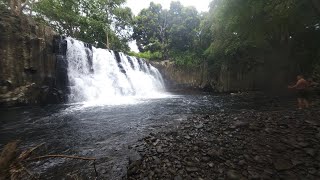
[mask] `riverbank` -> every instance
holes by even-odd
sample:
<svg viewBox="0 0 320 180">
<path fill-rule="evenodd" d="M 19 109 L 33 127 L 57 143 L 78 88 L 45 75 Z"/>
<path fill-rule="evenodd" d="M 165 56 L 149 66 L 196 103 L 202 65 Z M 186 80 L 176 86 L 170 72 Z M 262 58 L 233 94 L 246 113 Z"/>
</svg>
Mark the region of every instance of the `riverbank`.
<svg viewBox="0 0 320 180">
<path fill-rule="evenodd" d="M 320 108 L 319 103 L 310 109 L 306 110 L 295 110 L 292 101 L 285 105 L 273 102 L 267 100 L 265 104 L 259 104 L 263 107 L 253 106 L 250 110 L 244 109 L 215 112 L 211 114 L 191 115 L 186 120 L 181 122 L 177 127 L 166 132 L 152 133 L 147 136 L 131 147 L 139 153 L 141 157 L 138 160 L 130 162 L 127 174 L 129 180 L 134 179 L 173 179 L 177 180 L 182 179 L 320 179 Z"/>
</svg>

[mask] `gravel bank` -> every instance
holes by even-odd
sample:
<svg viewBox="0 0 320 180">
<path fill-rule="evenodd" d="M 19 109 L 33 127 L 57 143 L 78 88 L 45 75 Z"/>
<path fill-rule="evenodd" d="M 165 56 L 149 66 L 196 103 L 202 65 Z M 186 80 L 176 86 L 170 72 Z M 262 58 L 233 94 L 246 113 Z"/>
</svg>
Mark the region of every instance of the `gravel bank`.
<svg viewBox="0 0 320 180">
<path fill-rule="evenodd" d="M 198 115 L 191 115 L 187 120 L 183 121 L 176 127 L 167 131 L 149 135 L 130 148 L 138 152 L 139 155 L 130 159 L 127 175 L 128 180 L 137 179 L 172 179 L 176 180 L 189 179 L 289 179 L 320 179 L 320 108 L 318 106 L 311 109 L 301 111 L 285 108 L 282 110 L 278 108 L 273 109 L 271 108 L 266 111 L 258 110 L 242 110 L 226 112 L 215 112 L 214 114 Z"/>
</svg>

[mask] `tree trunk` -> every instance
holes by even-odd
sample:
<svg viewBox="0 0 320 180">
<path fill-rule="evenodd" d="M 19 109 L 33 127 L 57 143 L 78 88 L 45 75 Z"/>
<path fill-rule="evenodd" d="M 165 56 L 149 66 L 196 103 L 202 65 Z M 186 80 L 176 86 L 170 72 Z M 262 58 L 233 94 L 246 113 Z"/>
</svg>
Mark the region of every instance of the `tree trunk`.
<svg viewBox="0 0 320 180">
<path fill-rule="evenodd" d="M 109 49 L 109 41 L 108 32 L 106 32 L 106 48 Z"/>
</svg>

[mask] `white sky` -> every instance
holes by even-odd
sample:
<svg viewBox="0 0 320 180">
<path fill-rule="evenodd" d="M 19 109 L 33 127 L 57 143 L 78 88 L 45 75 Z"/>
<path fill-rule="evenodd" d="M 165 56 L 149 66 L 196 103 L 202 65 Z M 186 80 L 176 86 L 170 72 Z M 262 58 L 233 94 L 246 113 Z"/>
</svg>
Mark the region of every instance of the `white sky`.
<svg viewBox="0 0 320 180">
<path fill-rule="evenodd" d="M 209 10 L 208 5 L 209 7 L 209 3 L 213 0 L 126 0 L 126 5 L 131 8 L 134 14 L 136 15 L 144 8 L 145 8 L 149 7 L 150 2 L 154 2 L 158 4 L 161 4 L 163 8 L 168 9 L 170 8 L 170 5 L 171 1 L 180 1 L 183 6 L 194 6 L 200 12 Z"/>
<path fill-rule="evenodd" d="M 144 8 L 148 8 L 150 4 L 150 2 L 154 2 L 158 4 L 161 4 L 163 8 L 168 9 L 170 8 L 170 5 L 171 1 L 180 1 L 183 6 L 194 6 L 199 12 L 208 11 L 209 9 L 209 5 L 212 0 L 127 0 L 126 5 L 127 6 L 131 8 L 134 15 L 136 15 Z M 130 42 L 129 45 L 132 51 L 139 52 L 135 42 Z"/>
</svg>

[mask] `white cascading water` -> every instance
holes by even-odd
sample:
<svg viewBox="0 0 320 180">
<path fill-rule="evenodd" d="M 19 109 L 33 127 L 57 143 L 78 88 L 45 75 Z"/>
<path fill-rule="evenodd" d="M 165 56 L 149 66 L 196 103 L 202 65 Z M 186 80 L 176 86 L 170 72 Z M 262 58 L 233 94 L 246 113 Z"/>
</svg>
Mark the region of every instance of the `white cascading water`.
<svg viewBox="0 0 320 180">
<path fill-rule="evenodd" d="M 129 98 L 148 98 L 161 97 L 165 89 L 162 77 L 158 70 L 151 65 L 134 57 L 129 57 L 122 53 L 119 53 L 120 58 L 117 59 L 115 52 L 109 50 L 92 47 L 92 51 L 82 42 L 71 38 L 67 38 L 67 44 L 68 76 L 70 83 L 70 93 L 69 100 L 72 102 L 96 102 L 104 104 L 115 103 L 121 101 L 125 101 Z"/>
</svg>

